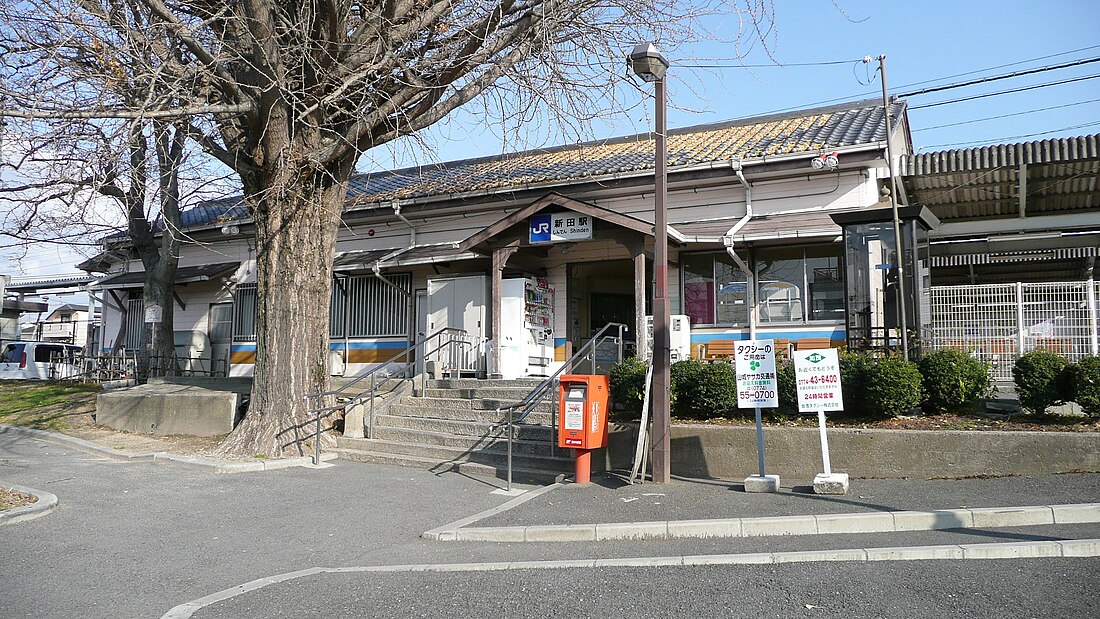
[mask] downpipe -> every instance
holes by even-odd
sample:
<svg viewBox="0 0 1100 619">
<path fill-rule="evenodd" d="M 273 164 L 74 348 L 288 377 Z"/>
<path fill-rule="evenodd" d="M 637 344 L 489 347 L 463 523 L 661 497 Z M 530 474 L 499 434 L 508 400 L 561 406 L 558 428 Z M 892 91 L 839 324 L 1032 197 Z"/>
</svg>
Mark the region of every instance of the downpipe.
<svg viewBox="0 0 1100 619">
<path fill-rule="evenodd" d="M 751 340 L 756 340 L 757 334 L 757 312 L 755 294 L 755 274 L 749 269 L 749 265 L 734 251 L 734 235 L 746 224 L 751 220 L 753 215 L 752 204 L 752 187 L 743 174 L 740 163 L 735 161 L 732 165 L 737 176 L 746 192 L 746 214 L 732 227 L 723 236 L 723 243 L 729 256 L 746 275 L 747 284 L 746 299 L 748 306 L 749 332 Z M 764 446 L 762 428 L 762 410 L 756 406 L 755 411 L 755 420 L 757 439 L 758 467 L 758 476 L 765 477 Z"/>
</svg>

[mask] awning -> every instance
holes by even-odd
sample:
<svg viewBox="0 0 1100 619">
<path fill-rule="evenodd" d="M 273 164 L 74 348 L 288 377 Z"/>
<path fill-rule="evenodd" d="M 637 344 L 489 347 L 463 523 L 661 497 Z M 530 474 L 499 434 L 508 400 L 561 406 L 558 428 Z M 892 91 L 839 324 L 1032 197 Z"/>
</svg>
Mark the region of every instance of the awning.
<svg viewBox="0 0 1100 619">
<path fill-rule="evenodd" d="M 333 271 L 342 272 L 371 269 L 377 264 L 383 268 L 398 266 L 408 266 L 484 258 L 481 254 L 456 249 L 454 244 L 426 244 L 405 248 L 379 249 L 342 252 L 335 257 Z"/>
<path fill-rule="evenodd" d="M 176 272 L 175 284 L 183 284 L 213 280 L 236 271 L 241 263 L 237 262 L 227 262 L 193 266 L 179 267 Z M 114 289 L 139 288 L 144 285 L 145 271 L 137 271 L 114 275 L 110 275 L 91 284 L 88 288 L 97 289 Z"/>
<path fill-rule="evenodd" d="M 1032 262 L 1050 260 L 1078 259 L 1098 255 L 1098 247 L 1066 247 L 1058 248 L 1003 252 L 977 252 L 968 254 L 931 256 L 931 267 L 961 266 L 1012 262 Z"/>
<path fill-rule="evenodd" d="M 733 237 L 737 243 L 803 238 L 832 239 L 838 237 L 842 232 L 841 227 L 833 222 L 830 215 L 836 211 L 817 211 L 813 212 L 764 214 L 755 216 L 740 229 Z M 742 218 L 734 217 L 708 221 L 672 224 L 689 242 L 699 242 L 722 243 L 722 236 Z"/>
</svg>

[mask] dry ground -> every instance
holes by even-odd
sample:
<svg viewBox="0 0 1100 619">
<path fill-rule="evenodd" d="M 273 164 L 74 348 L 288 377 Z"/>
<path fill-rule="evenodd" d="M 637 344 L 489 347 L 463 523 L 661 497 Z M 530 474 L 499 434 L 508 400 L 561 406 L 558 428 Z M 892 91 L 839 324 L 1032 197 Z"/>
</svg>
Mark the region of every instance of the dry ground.
<svg viewBox="0 0 1100 619">
<path fill-rule="evenodd" d="M 31 504 L 37 502 L 37 497 L 32 495 L 0 487 L 0 511 L 4 511 Z"/>
<path fill-rule="evenodd" d="M 33 381 L 0 381 L 0 423 L 54 431 L 116 449 L 131 452 L 169 452 L 182 455 L 210 456 L 223 437 L 208 438 L 176 435 L 155 436 L 117 431 L 95 424 L 95 400 L 100 388 Z"/>
</svg>

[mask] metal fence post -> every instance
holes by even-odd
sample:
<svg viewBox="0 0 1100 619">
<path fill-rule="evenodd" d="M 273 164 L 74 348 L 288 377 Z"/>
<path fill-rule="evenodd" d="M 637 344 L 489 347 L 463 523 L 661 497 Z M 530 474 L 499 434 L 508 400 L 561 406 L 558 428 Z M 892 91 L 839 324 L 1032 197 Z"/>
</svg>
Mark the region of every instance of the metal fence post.
<svg viewBox="0 0 1100 619">
<path fill-rule="evenodd" d="M 1091 355 L 1096 356 L 1100 353 L 1100 341 L 1098 341 L 1098 335 L 1097 296 L 1095 281 L 1090 277 L 1087 281 L 1086 291 L 1087 295 L 1088 321 L 1089 325 L 1090 349 Z"/>
<path fill-rule="evenodd" d="M 1024 319 L 1023 284 L 1020 282 L 1016 282 L 1016 311 L 1017 333 L 1017 357 L 1024 354 L 1025 337 L 1024 326 Z"/>
</svg>

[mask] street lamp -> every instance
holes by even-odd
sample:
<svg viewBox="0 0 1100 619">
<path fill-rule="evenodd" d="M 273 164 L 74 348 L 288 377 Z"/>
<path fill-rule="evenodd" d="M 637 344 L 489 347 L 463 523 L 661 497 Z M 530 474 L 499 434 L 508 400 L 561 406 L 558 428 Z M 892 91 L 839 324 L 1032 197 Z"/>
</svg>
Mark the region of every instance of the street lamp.
<svg viewBox="0 0 1100 619">
<path fill-rule="evenodd" d="M 653 376 L 652 380 L 653 430 L 652 478 L 655 483 L 668 483 L 670 479 L 670 316 L 667 293 L 668 273 L 668 246 L 666 200 L 667 188 L 666 99 L 665 76 L 670 63 L 652 43 L 643 43 L 635 46 L 627 58 L 633 72 L 647 82 L 653 82 L 655 86 L 655 163 L 654 284 L 652 310 L 653 314 Z"/>
</svg>

